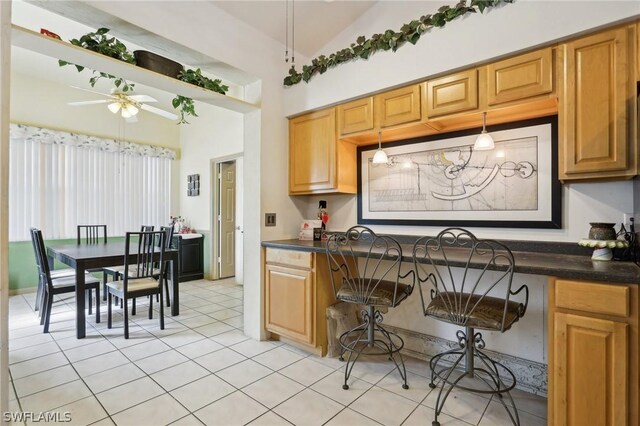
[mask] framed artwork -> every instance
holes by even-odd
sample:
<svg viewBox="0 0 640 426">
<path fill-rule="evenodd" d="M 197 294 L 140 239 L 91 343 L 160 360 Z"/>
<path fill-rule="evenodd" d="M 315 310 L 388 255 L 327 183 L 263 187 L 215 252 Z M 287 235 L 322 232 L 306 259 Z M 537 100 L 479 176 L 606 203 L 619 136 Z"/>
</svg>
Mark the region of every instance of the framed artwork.
<svg viewBox="0 0 640 426">
<path fill-rule="evenodd" d="M 188 175 L 187 178 L 188 185 L 187 186 L 187 196 L 199 196 L 200 190 L 200 178 L 199 174 L 195 174 L 191 175 Z"/>
<path fill-rule="evenodd" d="M 487 151 L 474 151 L 473 145 L 481 129 L 476 129 L 396 142 L 383 145 L 390 161 L 385 164 L 373 164 L 372 159 L 378 146 L 358 147 L 358 224 L 365 224 L 504 227 L 525 228 L 561 228 L 561 186 L 557 176 L 557 115 L 487 127 L 495 142 L 495 149 Z"/>
</svg>

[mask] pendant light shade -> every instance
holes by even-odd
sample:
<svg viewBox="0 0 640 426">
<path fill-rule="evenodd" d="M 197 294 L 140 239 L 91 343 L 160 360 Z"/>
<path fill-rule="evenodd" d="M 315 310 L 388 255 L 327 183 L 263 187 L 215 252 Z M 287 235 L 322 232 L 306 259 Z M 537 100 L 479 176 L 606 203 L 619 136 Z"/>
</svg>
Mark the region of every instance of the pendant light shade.
<svg viewBox="0 0 640 426">
<path fill-rule="evenodd" d="M 381 133 L 380 130 L 378 134 L 379 138 L 379 147 L 374 156 L 372 160 L 373 165 L 374 164 L 384 164 L 388 163 L 388 157 L 387 155 L 381 147 Z"/>
<path fill-rule="evenodd" d="M 119 102 L 114 102 L 107 105 L 107 106 L 110 111 L 115 114 L 119 111 L 121 106 Z"/>
<path fill-rule="evenodd" d="M 481 134 L 477 138 L 474 144 L 474 150 L 491 150 L 495 148 L 495 144 L 493 139 L 490 134 L 486 130 L 486 111 L 483 114 L 483 128 Z"/>
</svg>

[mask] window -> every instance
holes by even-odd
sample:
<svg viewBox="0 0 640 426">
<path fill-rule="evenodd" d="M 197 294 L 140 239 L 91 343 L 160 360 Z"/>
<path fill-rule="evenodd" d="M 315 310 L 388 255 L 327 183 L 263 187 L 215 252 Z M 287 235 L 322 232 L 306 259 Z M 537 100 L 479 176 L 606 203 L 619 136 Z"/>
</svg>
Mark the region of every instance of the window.
<svg viewBox="0 0 640 426">
<path fill-rule="evenodd" d="M 12 124 L 10 135 L 9 222 L 9 241 L 28 240 L 30 226 L 41 228 L 46 239 L 75 238 L 77 224 L 107 224 L 109 235 L 124 235 L 126 231 L 137 231 L 142 224 L 159 226 L 168 223 L 170 214 L 171 190 L 171 164 L 176 155 L 173 151 L 163 148 L 105 139 L 21 125 Z"/>
</svg>

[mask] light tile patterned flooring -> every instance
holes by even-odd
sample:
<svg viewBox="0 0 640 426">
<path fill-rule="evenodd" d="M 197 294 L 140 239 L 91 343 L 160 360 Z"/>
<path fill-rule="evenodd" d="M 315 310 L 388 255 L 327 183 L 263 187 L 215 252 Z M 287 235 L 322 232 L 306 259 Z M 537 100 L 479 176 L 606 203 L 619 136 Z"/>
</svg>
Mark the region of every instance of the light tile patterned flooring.
<svg viewBox="0 0 640 426">
<path fill-rule="evenodd" d="M 95 316 L 88 316 L 87 338 L 75 339 L 74 297 L 65 294 L 54 303 L 50 334 L 43 334 L 33 309 L 35 293 L 10 297 L 10 410 L 16 412 L 70 412 L 73 424 L 116 425 L 323 425 L 430 425 L 437 394 L 428 387 L 426 362 L 406 358 L 410 390 L 403 390 L 397 373 L 385 358 L 367 359 L 355 365 L 347 392 L 341 389 L 344 363 L 332 358 L 320 358 L 279 342 L 257 342 L 243 335 L 242 288 L 229 281 L 201 281 L 181 284 L 181 313 L 178 317 L 165 316 L 165 330 L 160 330 L 157 315 L 151 321 L 147 317 L 147 302 L 139 300 L 138 315 L 131 317 L 130 340 L 124 340 L 120 308 L 114 309 L 114 329 L 106 329 L 106 307 L 104 303 L 101 324 L 95 324 Z M 504 409 L 495 399 L 456 391 L 448 400 L 440 420 L 443 425 L 510 425 Z M 522 426 L 545 425 L 546 400 L 517 390 L 513 395 L 519 408 Z"/>
</svg>

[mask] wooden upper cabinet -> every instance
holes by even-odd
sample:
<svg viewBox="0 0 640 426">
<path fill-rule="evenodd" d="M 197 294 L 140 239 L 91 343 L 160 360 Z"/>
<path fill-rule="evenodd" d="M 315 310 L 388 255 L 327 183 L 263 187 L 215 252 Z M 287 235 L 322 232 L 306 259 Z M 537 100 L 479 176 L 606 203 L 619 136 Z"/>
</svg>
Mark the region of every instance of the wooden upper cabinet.
<svg viewBox="0 0 640 426">
<path fill-rule="evenodd" d="M 353 193 L 357 192 L 356 183 L 356 147 L 351 144 L 337 140 L 337 134 L 335 108 L 331 108 L 297 117 L 289 120 L 289 194 L 333 193 Z"/>
<path fill-rule="evenodd" d="M 636 175 L 637 161 L 635 157 L 637 141 L 631 137 L 635 132 L 632 127 L 635 122 L 635 85 L 630 83 L 635 61 L 629 48 L 635 35 L 635 25 L 607 31 L 573 41 L 560 46 L 559 53 L 562 58 L 563 69 L 559 76 L 561 88 L 559 119 L 560 128 L 559 153 L 560 168 L 559 177 L 564 180 L 589 178 L 630 177 Z"/>
<path fill-rule="evenodd" d="M 427 81 L 426 86 L 426 113 L 428 118 L 468 111 L 473 110 L 478 108 L 478 69 L 473 69 Z"/>
<path fill-rule="evenodd" d="M 343 136 L 354 133 L 373 130 L 374 124 L 373 97 L 366 97 L 368 98 L 359 99 L 337 106 L 339 135 Z"/>
<path fill-rule="evenodd" d="M 375 96 L 375 107 L 378 127 L 382 128 L 419 121 L 421 120 L 421 89 L 419 84 L 417 84 L 389 91 Z"/>
<path fill-rule="evenodd" d="M 516 101 L 550 93 L 553 89 L 552 48 L 540 50 L 487 65 L 487 101 L 490 106 Z"/>
</svg>

